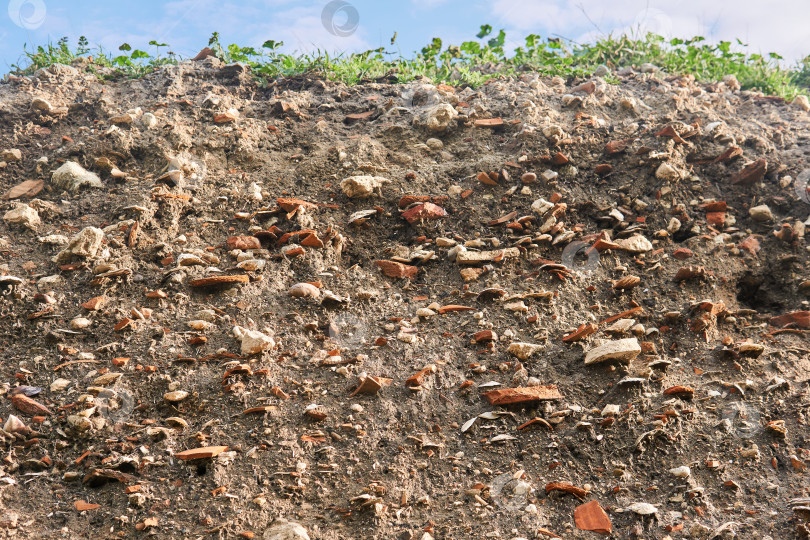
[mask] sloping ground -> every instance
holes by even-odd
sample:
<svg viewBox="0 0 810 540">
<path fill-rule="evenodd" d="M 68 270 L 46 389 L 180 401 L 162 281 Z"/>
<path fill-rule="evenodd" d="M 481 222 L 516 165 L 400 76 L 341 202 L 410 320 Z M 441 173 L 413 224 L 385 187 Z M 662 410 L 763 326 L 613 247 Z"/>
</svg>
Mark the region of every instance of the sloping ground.
<svg viewBox="0 0 810 540">
<path fill-rule="evenodd" d="M 0 180 L 3 190 L 1 335 L 3 392 L 2 533 L 25 538 L 306 538 L 416 538 L 594 538 L 609 532 L 620 538 L 786 537 L 807 528 L 808 397 L 807 216 L 808 113 L 799 106 L 739 90 L 732 79 L 708 87 L 658 73 L 620 72 L 621 84 L 525 77 L 462 90 L 428 84 L 346 86 L 301 77 L 258 89 L 244 70 L 211 59 L 160 69 L 142 79 L 101 82 L 84 67 L 57 66 L 0 85 Z"/>
</svg>

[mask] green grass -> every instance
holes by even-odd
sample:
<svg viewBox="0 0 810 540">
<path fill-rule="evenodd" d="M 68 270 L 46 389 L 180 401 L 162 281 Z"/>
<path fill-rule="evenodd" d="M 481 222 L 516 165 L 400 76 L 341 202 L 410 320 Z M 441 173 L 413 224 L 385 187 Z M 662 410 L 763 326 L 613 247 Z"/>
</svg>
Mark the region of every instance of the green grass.
<svg viewBox="0 0 810 540">
<path fill-rule="evenodd" d="M 349 84 L 378 80 L 406 82 L 423 75 L 437 83 L 479 85 L 491 78 L 518 75 L 527 71 L 566 77 L 587 77 L 600 63 L 614 69 L 650 62 L 671 75 L 692 74 L 700 81 L 713 82 L 729 74 L 736 75 L 744 89 L 756 89 L 768 94 L 791 98 L 800 93 L 807 94 L 810 83 L 810 55 L 793 67 L 780 66 L 781 57 L 773 52 L 765 56 L 748 52 L 748 46 L 737 39 L 736 47 L 729 41 L 711 45 L 702 37 L 666 39 L 652 33 L 642 38 L 626 36 L 603 38 L 592 44 L 567 44 L 558 39 L 543 39 L 534 33 L 524 38 L 524 44 L 510 51 L 504 49 L 506 36 L 503 30 L 494 35 L 491 25 L 483 25 L 475 40 L 446 46 L 439 37 L 410 57 L 382 48 L 359 53 L 332 55 L 324 51 L 307 54 L 286 54 L 278 51 L 284 42 L 268 40 L 259 49 L 232 44 L 224 46 L 215 31 L 208 44 L 219 58 L 227 63 L 242 62 L 250 65 L 259 82 L 264 85 L 276 79 L 312 74 Z M 57 43 L 24 50 L 25 65 L 12 65 L 14 75 L 31 74 L 37 69 L 57 63 L 68 64 L 77 57 L 92 57 L 91 70 L 104 66 L 104 78 L 139 77 L 162 65 L 178 63 L 181 59 L 170 51 L 161 57 L 161 49 L 168 48 L 167 44 L 150 41 L 155 53 L 132 49 L 128 44 L 123 44 L 116 53 L 89 47 L 87 39 L 82 36 L 74 49 L 70 47 L 66 37 Z M 492 74 L 484 67 L 498 67 Z M 396 33 L 390 44 L 396 46 Z"/>
</svg>

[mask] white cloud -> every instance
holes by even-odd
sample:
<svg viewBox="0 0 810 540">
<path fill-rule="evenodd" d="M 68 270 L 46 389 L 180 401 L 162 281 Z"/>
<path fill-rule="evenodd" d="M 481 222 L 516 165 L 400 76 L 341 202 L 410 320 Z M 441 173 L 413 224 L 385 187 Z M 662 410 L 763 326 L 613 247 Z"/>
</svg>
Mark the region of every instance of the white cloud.
<svg viewBox="0 0 810 540">
<path fill-rule="evenodd" d="M 657 0 L 614 0 L 610 2 L 599 0 L 583 0 L 573 3 L 562 0 L 549 0 L 542 2 L 530 0 L 497 0 L 491 4 L 491 13 L 499 24 L 520 35 L 531 32 L 543 35 L 558 35 L 578 41 L 606 35 L 645 29 L 681 37 L 701 35 L 714 42 L 724 40 L 734 42 L 737 37 L 751 45 L 751 52 L 778 52 L 791 62 L 809 53 L 806 46 L 810 41 L 810 27 L 807 23 L 806 0 L 782 0 L 776 9 L 765 9 L 761 0 L 747 0 L 706 2 L 702 0 L 681 0 L 677 2 Z"/>
</svg>

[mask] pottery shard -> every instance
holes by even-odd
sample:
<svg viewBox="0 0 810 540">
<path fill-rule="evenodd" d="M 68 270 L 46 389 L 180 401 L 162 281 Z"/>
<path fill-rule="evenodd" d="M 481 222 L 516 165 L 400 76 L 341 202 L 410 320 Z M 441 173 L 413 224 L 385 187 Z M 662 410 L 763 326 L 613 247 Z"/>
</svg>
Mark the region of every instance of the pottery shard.
<svg viewBox="0 0 810 540">
<path fill-rule="evenodd" d="M 236 338 L 241 340 L 241 354 L 244 356 L 258 354 L 265 350 L 275 347 L 275 342 L 273 338 L 261 332 L 244 328 L 240 326 L 234 326 L 233 333 Z"/>
<path fill-rule="evenodd" d="M 651 242 L 645 237 L 641 235 L 634 235 L 628 238 L 615 240 L 615 242 L 619 247 L 621 249 L 634 253 L 640 253 L 650 251 L 653 249 Z"/>
<path fill-rule="evenodd" d="M 96 256 L 102 244 L 104 234 L 101 229 L 94 227 L 86 227 L 72 238 L 65 248 L 58 254 L 55 260 L 56 264 L 64 264 L 76 258 L 92 258 Z"/>
<path fill-rule="evenodd" d="M 227 239 L 227 245 L 228 249 L 236 249 L 245 250 L 260 249 L 261 245 L 259 239 L 253 236 L 232 236 Z"/>
<path fill-rule="evenodd" d="M 418 269 L 417 267 L 408 265 L 394 261 L 382 260 L 378 260 L 374 262 L 386 276 L 394 278 L 413 278 L 417 275 Z"/>
<path fill-rule="evenodd" d="M 544 348 L 542 345 L 518 342 L 512 342 L 506 351 L 521 360 L 527 360 L 532 356 Z"/>
<path fill-rule="evenodd" d="M 456 263 L 460 265 L 472 265 L 495 261 L 496 262 L 506 258 L 516 258 L 521 254 L 518 248 L 513 247 L 492 251 L 463 251 L 458 253 L 456 259 Z"/>
<path fill-rule="evenodd" d="M 371 196 L 375 191 L 379 191 L 383 185 L 391 181 L 383 177 L 371 176 L 353 176 L 345 179 L 341 182 L 340 186 L 345 195 L 350 198 L 365 198 Z"/>
<path fill-rule="evenodd" d="M 238 275 L 229 275 L 215 276 L 195 279 L 190 282 L 190 286 L 196 288 L 200 288 L 222 286 L 249 282 L 249 276 L 240 274 Z"/>
<path fill-rule="evenodd" d="M 22 412 L 30 416 L 34 416 L 49 415 L 53 414 L 49 409 L 35 400 L 22 394 L 16 394 L 11 397 L 11 399 L 13 406 Z"/>
<path fill-rule="evenodd" d="M 768 323 L 776 327 L 783 327 L 789 325 L 793 325 L 802 328 L 810 328 L 810 311 L 797 311 L 771 318 Z"/>
<path fill-rule="evenodd" d="M 506 405 L 523 403 L 536 401 L 559 400 L 563 398 L 555 385 L 549 385 L 545 386 L 536 386 L 494 390 L 481 394 L 491 405 Z"/>
<path fill-rule="evenodd" d="M 731 184 L 751 185 L 762 180 L 767 170 L 767 161 L 763 158 L 762 158 L 748 165 L 732 177 Z"/>
<path fill-rule="evenodd" d="M 44 188 L 44 181 L 40 180 L 26 180 L 8 190 L 3 196 L 4 199 L 13 199 L 25 197 L 29 198 L 37 195 Z"/>
<path fill-rule="evenodd" d="M 228 446 L 209 446 L 207 447 L 202 447 L 186 450 L 175 454 L 175 457 L 182 460 L 191 460 L 209 458 L 213 457 L 227 450 Z"/>
<path fill-rule="evenodd" d="M 265 531 L 263 536 L 263 540 L 311 540 L 305 528 L 297 523 L 280 519 L 273 523 L 270 528 Z"/>
<path fill-rule="evenodd" d="M 55 187 L 71 191 L 76 191 L 83 186 L 87 186 L 100 189 L 103 185 L 99 177 L 95 174 L 86 170 L 75 162 L 67 162 L 53 172 L 51 182 Z"/>
<path fill-rule="evenodd" d="M 424 203 L 416 206 L 402 213 L 402 217 L 412 224 L 418 221 L 443 218 L 447 216 L 447 212 L 441 207 L 429 202 Z"/>
<path fill-rule="evenodd" d="M 612 525 L 608 516 L 601 506 L 598 501 L 592 500 L 575 508 L 574 513 L 575 525 L 581 530 L 591 531 L 603 534 L 610 534 L 612 531 Z"/>
<path fill-rule="evenodd" d="M 641 347 L 636 338 L 626 338 L 620 340 L 610 341 L 592 349 L 585 355 L 585 365 L 595 364 L 610 361 L 619 361 L 628 365 L 641 351 Z"/>
</svg>

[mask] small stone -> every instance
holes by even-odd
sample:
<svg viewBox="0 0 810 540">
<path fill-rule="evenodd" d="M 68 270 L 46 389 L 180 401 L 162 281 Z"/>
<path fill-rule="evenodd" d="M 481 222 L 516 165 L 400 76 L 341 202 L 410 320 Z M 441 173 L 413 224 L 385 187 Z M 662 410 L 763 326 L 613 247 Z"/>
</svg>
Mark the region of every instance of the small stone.
<svg viewBox="0 0 810 540">
<path fill-rule="evenodd" d="M 189 392 L 181 390 L 174 391 L 165 393 L 163 397 L 166 401 L 173 402 L 179 402 L 184 400 L 189 396 Z"/>
<path fill-rule="evenodd" d="M 54 172 L 52 176 L 52 183 L 55 187 L 71 191 L 76 191 L 81 187 L 86 185 L 90 187 L 99 188 L 104 187 L 99 177 L 94 173 L 87 171 L 75 162 L 70 161 L 65 163 Z"/>
<path fill-rule="evenodd" d="M 91 325 L 91 321 L 89 319 L 82 317 L 78 317 L 70 320 L 70 327 L 74 330 L 81 330 L 87 328 Z"/>
<path fill-rule="evenodd" d="M 244 328 L 240 326 L 234 326 L 233 333 L 236 338 L 241 340 L 241 354 L 245 356 L 262 353 L 260 352 L 275 347 L 275 342 L 273 338 L 261 332 Z"/>
<path fill-rule="evenodd" d="M 72 238 L 66 247 L 57 256 L 55 260 L 56 264 L 63 264 L 69 262 L 75 258 L 92 258 L 96 256 L 101 246 L 104 236 L 103 230 L 94 227 L 86 227 Z"/>
<path fill-rule="evenodd" d="M 450 105 L 445 103 L 441 103 L 426 110 L 420 115 L 414 119 L 414 124 L 422 125 L 431 131 L 439 133 L 447 130 L 451 123 L 458 115 L 457 111 Z"/>
<path fill-rule="evenodd" d="M 3 151 L 0 155 L 0 160 L 8 162 L 14 162 L 22 160 L 22 152 L 18 149 L 9 149 Z"/>
<path fill-rule="evenodd" d="M 661 163 L 657 169 L 655 173 L 656 178 L 663 180 L 674 182 L 680 179 L 680 175 L 679 171 L 672 166 L 667 163 Z"/>
<path fill-rule="evenodd" d="M 38 212 L 26 204 L 19 204 L 14 208 L 6 212 L 3 218 L 7 223 L 22 225 L 31 229 L 35 229 L 41 222 Z"/>
<path fill-rule="evenodd" d="M 264 533 L 263 540 L 311 540 L 305 528 L 299 524 L 282 519 L 277 519 Z"/>
<path fill-rule="evenodd" d="M 84 432 L 89 430 L 94 426 L 91 420 L 84 416 L 76 415 L 71 415 L 67 417 L 68 426 L 73 429 L 79 432 Z"/>
<path fill-rule="evenodd" d="M 651 63 L 643 63 L 640 67 L 640 71 L 643 73 L 652 73 L 658 70 L 659 68 L 653 64 Z"/>
<path fill-rule="evenodd" d="M 585 355 L 585 365 L 590 365 L 600 363 L 607 361 L 618 361 L 627 364 L 641 352 L 641 348 L 636 338 L 626 338 L 620 340 L 610 341 L 592 349 Z"/>
<path fill-rule="evenodd" d="M 51 392 L 56 393 L 64 391 L 73 381 L 66 379 L 62 378 L 58 378 L 51 383 L 50 388 Z"/>
<path fill-rule="evenodd" d="M 604 65 L 598 65 L 594 71 L 594 76 L 601 77 L 605 77 L 610 75 L 610 71 L 608 67 Z"/>
<path fill-rule="evenodd" d="M 639 515 L 650 515 L 655 514 L 659 511 L 654 505 L 647 503 L 642 502 L 638 502 L 630 505 L 627 509 Z"/>
<path fill-rule="evenodd" d="M 806 95 L 798 94 L 790 103 L 795 107 L 800 109 L 806 112 L 810 112 L 810 100 Z"/>
<path fill-rule="evenodd" d="M 675 468 L 669 470 L 670 474 L 678 478 L 687 478 L 691 475 L 691 471 L 690 467 L 686 466 L 683 466 Z"/>
<path fill-rule="evenodd" d="M 752 218 L 756 221 L 760 222 L 773 221 L 773 215 L 770 209 L 766 204 L 761 205 L 750 208 L 749 213 Z"/>
<path fill-rule="evenodd" d="M 641 253 L 651 251 L 653 247 L 650 241 L 645 237 L 641 235 L 634 235 L 628 238 L 615 240 L 615 242 L 620 248 L 633 253 Z"/>
<path fill-rule="evenodd" d="M 741 89 L 740 83 L 735 74 L 728 74 L 723 77 L 722 81 L 730 91 L 735 92 Z"/>
<path fill-rule="evenodd" d="M 383 177 L 371 176 L 353 176 L 345 179 L 341 182 L 340 186 L 345 195 L 350 198 L 365 198 L 371 196 L 375 191 L 379 191 L 383 185 L 391 181 Z"/>
<path fill-rule="evenodd" d="M 443 147 L 443 143 L 441 140 L 434 138 L 429 138 L 426 142 L 425 144 L 432 150 L 437 151 L 442 149 Z"/>
<path fill-rule="evenodd" d="M 506 351 L 521 360 L 527 360 L 532 356 L 543 349 L 544 347 L 540 345 L 520 342 L 512 342 Z"/>
<path fill-rule="evenodd" d="M 297 298 L 308 298 L 317 299 L 320 295 L 320 289 L 317 287 L 309 283 L 299 283 L 292 286 L 288 291 L 288 295 Z"/>
</svg>

